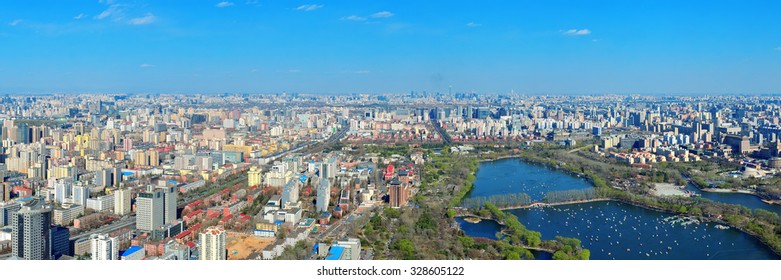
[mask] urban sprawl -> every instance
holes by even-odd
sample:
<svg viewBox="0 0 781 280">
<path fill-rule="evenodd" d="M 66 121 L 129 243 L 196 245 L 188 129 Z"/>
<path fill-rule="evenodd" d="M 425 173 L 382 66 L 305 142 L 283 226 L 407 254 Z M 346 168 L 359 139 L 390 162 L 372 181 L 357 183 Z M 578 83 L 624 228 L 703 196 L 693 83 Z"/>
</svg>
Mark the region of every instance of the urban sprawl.
<svg viewBox="0 0 781 280">
<path fill-rule="evenodd" d="M 736 168 L 724 171 L 720 179 L 697 179 L 702 187 L 716 189 L 732 178 L 773 178 L 781 167 L 781 98 L 770 96 L 738 96 L 678 97 L 627 95 L 572 96 L 538 96 L 411 92 L 407 94 L 358 94 L 348 95 L 262 94 L 178 95 L 104 94 L 17 96 L 0 96 L 0 259 L 49 260 L 77 259 L 96 260 L 356 259 L 387 259 L 402 256 L 409 244 L 391 239 L 380 243 L 368 237 L 377 225 L 392 224 L 400 209 L 422 209 L 420 201 L 457 195 L 461 187 L 427 179 L 431 157 L 443 154 L 484 155 L 506 147 L 511 156 L 531 147 L 548 146 L 575 150 L 589 157 L 634 170 L 649 170 L 673 163 L 719 162 L 733 164 Z M 781 190 L 750 185 L 740 190 L 757 194 L 770 203 L 781 200 Z M 681 186 L 687 182 L 671 182 L 660 186 L 654 195 L 692 195 Z M 633 178 L 604 178 L 614 189 L 632 189 Z M 469 211 L 462 203 L 435 204 L 456 211 L 458 216 Z M 449 211 L 447 217 L 433 216 L 434 221 L 441 219 L 457 233 L 458 227 Z M 442 192 L 426 184 L 443 184 Z M 426 222 L 417 221 L 417 228 L 427 228 Z"/>
</svg>

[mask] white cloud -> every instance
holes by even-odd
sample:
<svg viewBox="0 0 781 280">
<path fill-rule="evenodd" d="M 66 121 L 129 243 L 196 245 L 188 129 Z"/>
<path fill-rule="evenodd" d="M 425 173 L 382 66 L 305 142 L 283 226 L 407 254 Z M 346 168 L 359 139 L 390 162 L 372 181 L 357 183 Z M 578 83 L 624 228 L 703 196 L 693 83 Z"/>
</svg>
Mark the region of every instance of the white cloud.
<svg viewBox="0 0 781 280">
<path fill-rule="evenodd" d="M 18 19 L 14 20 L 8 23 L 9 26 L 16 26 L 22 22 L 22 20 L 21 19 Z"/>
<path fill-rule="evenodd" d="M 343 17 L 342 20 L 359 21 L 365 21 L 366 19 L 367 18 L 355 15 L 351 15 L 349 16 Z"/>
<path fill-rule="evenodd" d="M 79 20 L 82 19 L 86 17 L 86 14 L 82 13 L 80 13 L 80 14 L 72 18 L 75 20 Z"/>
<path fill-rule="evenodd" d="M 482 24 L 471 22 L 470 22 L 465 25 L 468 27 L 478 27 L 482 26 Z"/>
<path fill-rule="evenodd" d="M 296 10 L 303 11 L 313 11 L 319 9 L 323 7 L 323 5 L 313 4 L 305 4 L 307 5 L 302 5 L 297 7 Z"/>
<path fill-rule="evenodd" d="M 145 63 L 138 66 L 141 68 L 151 68 L 156 66 L 152 64 L 150 64 Z"/>
<path fill-rule="evenodd" d="M 378 12 L 371 15 L 371 17 L 378 18 L 386 18 L 394 16 L 395 15 L 391 12 L 387 11 L 380 11 L 382 12 Z"/>
<path fill-rule="evenodd" d="M 563 32 L 564 35 L 573 36 L 578 36 L 587 35 L 591 34 L 591 31 L 588 29 L 571 29 Z"/>
<path fill-rule="evenodd" d="M 135 25 L 144 25 L 153 23 L 157 18 L 153 14 L 149 13 L 146 14 L 146 15 L 142 17 L 134 18 L 130 19 L 129 23 Z"/>
<path fill-rule="evenodd" d="M 220 2 L 216 4 L 216 7 L 222 8 L 232 6 L 234 5 L 234 3 L 226 1 L 222 1 L 224 2 Z"/>
<path fill-rule="evenodd" d="M 93 18 L 100 20 L 105 19 L 111 17 L 116 19 L 120 19 L 122 16 L 124 11 L 123 10 L 122 6 L 117 4 L 112 4 L 105 10 Z"/>
</svg>

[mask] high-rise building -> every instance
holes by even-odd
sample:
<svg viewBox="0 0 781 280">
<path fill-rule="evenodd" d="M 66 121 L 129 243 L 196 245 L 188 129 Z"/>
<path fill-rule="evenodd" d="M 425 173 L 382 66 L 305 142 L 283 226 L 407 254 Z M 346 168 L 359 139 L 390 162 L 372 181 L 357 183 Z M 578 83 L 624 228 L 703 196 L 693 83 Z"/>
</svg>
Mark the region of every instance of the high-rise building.
<svg viewBox="0 0 781 280">
<path fill-rule="evenodd" d="M 330 200 L 330 181 L 326 178 L 320 178 L 320 181 L 318 185 L 317 191 L 316 210 L 319 212 L 327 212 Z"/>
<path fill-rule="evenodd" d="M 53 259 L 59 259 L 61 256 L 70 254 L 70 243 L 69 238 L 70 236 L 68 227 L 54 226 L 51 229 L 51 255 Z"/>
<path fill-rule="evenodd" d="M 291 180 L 283 187 L 282 194 L 282 205 L 289 203 L 295 203 L 299 200 L 300 186 L 298 180 Z"/>
<path fill-rule="evenodd" d="M 0 202 L 0 227 L 3 227 L 12 223 L 13 215 L 21 208 L 21 204 L 16 201 L 7 201 L 5 202 Z"/>
<path fill-rule="evenodd" d="M 118 215 L 125 215 L 131 213 L 131 193 L 130 189 L 126 188 L 117 189 L 113 192 L 114 198 L 114 213 Z"/>
<path fill-rule="evenodd" d="M 29 260 L 46 260 L 51 259 L 51 246 L 50 242 L 51 234 L 51 207 L 46 205 L 42 198 L 34 198 L 23 203 L 21 209 L 12 215 L 12 256 L 20 259 Z"/>
<path fill-rule="evenodd" d="M 252 166 L 248 172 L 248 186 L 257 186 L 261 184 L 262 183 L 262 179 L 261 172 L 256 166 Z"/>
<path fill-rule="evenodd" d="M 9 201 L 10 199 L 10 194 L 11 186 L 3 181 L 4 174 L 5 172 L 4 170 L 0 170 L 0 202 L 5 201 Z"/>
<path fill-rule="evenodd" d="M 54 198 L 56 202 L 61 204 L 66 202 L 66 199 L 69 199 L 71 197 L 72 187 L 72 183 L 70 179 L 57 179 L 54 184 L 55 193 Z"/>
<path fill-rule="evenodd" d="M 73 197 L 72 201 L 74 204 L 78 204 L 83 206 L 86 207 L 87 205 L 87 201 L 89 198 L 90 190 L 89 192 L 89 187 L 85 185 L 75 185 L 77 186 L 73 186 Z"/>
<path fill-rule="evenodd" d="M 389 189 L 389 203 L 391 207 L 397 208 L 402 206 L 406 204 L 409 194 L 408 189 L 406 185 L 397 180 L 393 180 L 390 184 Z"/>
<path fill-rule="evenodd" d="M 226 231 L 220 227 L 212 226 L 201 232 L 199 237 L 200 243 L 200 260 L 226 260 L 227 251 L 226 250 Z"/>
<path fill-rule="evenodd" d="M 159 187 L 163 192 L 164 199 L 163 200 L 163 224 L 168 224 L 174 222 L 177 218 L 177 191 L 176 187 L 172 186 L 167 186 L 163 187 Z"/>
<path fill-rule="evenodd" d="M 148 163 L 149 166 L 158 166 L 159 164 L 159 153 L 157 150 L 151 149 L 148 152 L 147 150 L 147 154 L 149 158 Z"/>
<path fill-rule="evenodd" d="M 152 186 L 148 186 L 146 191 L 139 193 L 136 200 L 137 208 L 137 213 L 136 217 L 137 221 L 137 229 L 150 232 L 164 225 L 164 193 L 163 189 L 156 189 Z"/>
<path fill-rule="evenodd" d="M 118 260 L 119 242 L 117 237 L 111 237 L 107 234 L 92 234 L 90 237 L 91 248 L 91 252 L 92 260 Z"/>
</svg>

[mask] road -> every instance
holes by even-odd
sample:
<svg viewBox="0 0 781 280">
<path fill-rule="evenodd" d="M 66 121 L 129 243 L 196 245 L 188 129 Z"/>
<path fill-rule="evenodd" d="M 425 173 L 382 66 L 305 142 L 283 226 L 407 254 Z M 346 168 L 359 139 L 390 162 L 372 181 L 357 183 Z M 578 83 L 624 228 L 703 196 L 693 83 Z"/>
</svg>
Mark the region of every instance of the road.
<svg viewBox="0 0 781 280">
<path fill-rule="evenodd" d="M 437 119 L 431 119 L 431 121 L 432 125 L 438 134 L 439 134 L 441 139 L 448 145 L 452 143 L 452 140 L 448 134 L 444 130 Z"/>
<path fill-rule="evenodd" d="M 270 165 L 279 158 L 283 157 L 290 153 L 299 152 L 306 154 L 309 154 L 321 151 L 323 150 L 325 146 L 332 144 L 338 141 L 345 136 L 347 131 L 349 131 L 349 126 L 343 124 L 341 129 L 324 141 L 308 143 L 304 144 L 300 144 L 294 148 L 286 151 L 278 152 L 267 157 L 271 159 L 266 165 Z"/>
<path fill-rule="evenodd" d="M 136 221 L 136 216 L 128 216 L 120 220 L 93 230 L 83 233 L 76 235 L 70 237 L 70 240 L 76 240 L 90 235 L 96 233 L 106 233 L 123 228 L 132 226 L 135 227 Z"/>
</svg>

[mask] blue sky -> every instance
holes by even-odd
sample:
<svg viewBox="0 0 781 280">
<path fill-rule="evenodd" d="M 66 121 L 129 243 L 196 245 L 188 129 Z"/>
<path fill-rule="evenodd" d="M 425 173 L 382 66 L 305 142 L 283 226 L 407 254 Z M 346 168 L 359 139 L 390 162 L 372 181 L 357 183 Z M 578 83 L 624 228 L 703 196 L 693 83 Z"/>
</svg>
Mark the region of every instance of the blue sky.
<svg viewBox="0 0 781 280">
<path fill-rule="evenodd" d="M 384 1 L 372 0 L 316 1 L 248 0 L 216 1 L 144 1 L 140 0 L 66 1 L 9 0 L 0 2 L 0 93 L 71 93 L 92 92 L 163 93 L 282 92 L 321 93 L 378 93 L 420 91 L 466 91 L 494 93 L 561 94 L 593 94 L 616 93 L 664 94 L 781 93 L 781 1 Z"/>
</svg>

